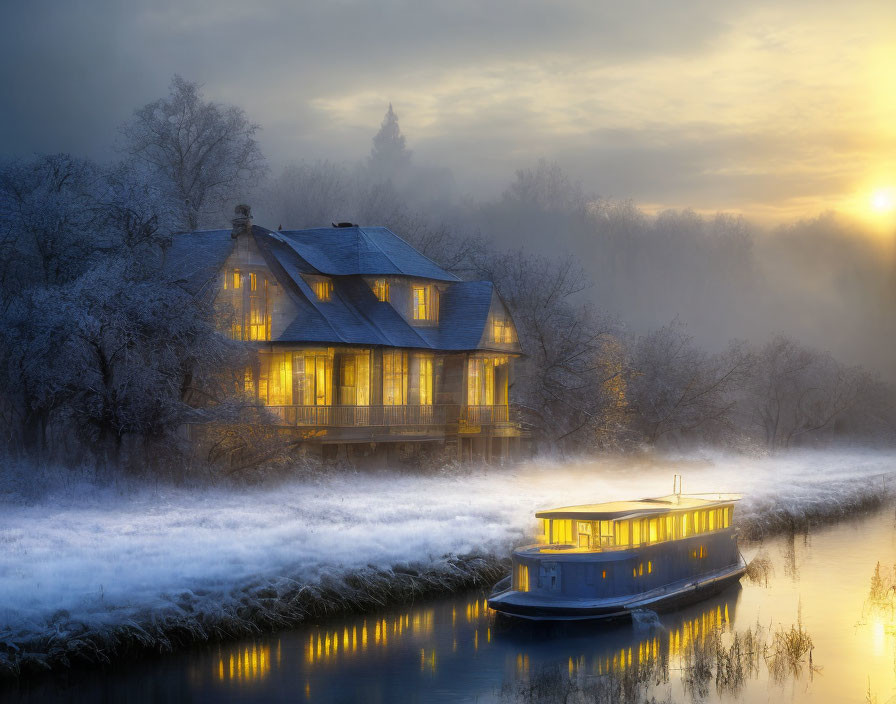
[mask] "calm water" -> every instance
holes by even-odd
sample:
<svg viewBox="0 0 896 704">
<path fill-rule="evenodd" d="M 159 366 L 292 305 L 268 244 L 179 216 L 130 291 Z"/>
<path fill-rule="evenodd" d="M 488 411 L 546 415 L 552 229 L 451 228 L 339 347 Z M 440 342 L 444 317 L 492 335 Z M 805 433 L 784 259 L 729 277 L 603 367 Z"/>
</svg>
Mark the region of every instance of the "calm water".
<svg viewBox="0 0 896 704">
<path fill-rule="evenodd" d="M 686 610 L 659 615 L 659 623 L 640 625 L 520 625 L 497 621 L 485 606 L 485 594 L 479 592 L 361 618 L 347 619 L 233 644 L 207 647 L 108 672 L 73 676 L 66 681 L 49 681 L 0 693 L 0 700 L 20 701 L 375 702 L 537 701 L 531 690 L 551 677 L 574 690 L 609 681 L 641 681 L 636 693 L 670 701 L 808 702 L 847 702 L 896 700 L 896 627 L 890 596 L 869 601 L 869 591 L 877 562 L 882 563 L 883 593 L 896 558 L 896 527 L 892 510 L 866 518 L 744 548 L 747 553 L 760 549 L 772 563 L 767 585 L 744 580 L 742 586 Z M 728 649 L 736 633 L 740 639 L 750 630 L 756 656 L 740 669 L 735 682 L 717 682 L 713 674 L 701 677 L 692 653 L 710 639 Z M 776 674 L 770 673 L 775 630 L 799 624 L 812 640 L 812 669 L 806 656 Z"/>
</svg>

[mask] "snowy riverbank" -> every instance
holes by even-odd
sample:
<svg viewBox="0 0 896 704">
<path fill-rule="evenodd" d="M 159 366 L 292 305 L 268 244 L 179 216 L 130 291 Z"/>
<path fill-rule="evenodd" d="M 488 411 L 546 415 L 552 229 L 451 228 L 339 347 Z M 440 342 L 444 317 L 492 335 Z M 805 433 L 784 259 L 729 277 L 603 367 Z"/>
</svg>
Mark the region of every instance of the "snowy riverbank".
<svg viewBox="0 0 896 704">
<path fill-rule="evenodd" d="M 283 626 L 332 609 L 364 608 L 493 579 L 512 545 L 527 541 L 534 529 L 533 513 L 537 508 L 670 492 L 673 472 L 684 473 L 685 491 L 743 491 L 739 523 L 751 535 L 836 516 L 892 498 L 896 485 L 896 455 L 840 450 L 758 458 L 712 455 L 675 461 L 613 460 L 559 463 L 539 462 L 508 469 L 473 470 L 463 475 L 418 477 L 405 474 L 340 474 L 324 479 L 233 491 L 215 490 L 141 489 L 118 495 L 86 489 L 26 505 L 0 504 L 0 671 L 15 672 L 21 663 L 57 665 L 82 658 L 97 661 L 144 647 L 163 649 L 196 639 L 239 635 L 254 628 Z"/>
</svg>

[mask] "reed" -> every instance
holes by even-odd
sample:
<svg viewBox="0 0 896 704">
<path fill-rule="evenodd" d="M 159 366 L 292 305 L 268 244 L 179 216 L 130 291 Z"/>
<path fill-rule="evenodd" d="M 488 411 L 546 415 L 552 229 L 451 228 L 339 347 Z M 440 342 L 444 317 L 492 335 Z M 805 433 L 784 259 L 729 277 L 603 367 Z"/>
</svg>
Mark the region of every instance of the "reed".
<svg viewBox="0 0 896 704">
<path fill-rule="evenodd" d="M 346 575 L 325 577 L 317 583 L 309 584 L 287 577 L 250 583 L 232 591 L 224 602 L 211 607 L 191 592 L 185 593 L 177 607 L 164 612 L 143 613 L 122 624 L 95 626 L 70 620 L 66 612 L 59 612 L 41 637 L 35 638 L 32 632 L 0 631 L 0 679 L 32 676 L 73 667 L 94 667 L 171 651 L 191 644 L 235 639 L 297 626 L 305 622 L 344 614 L 365 612 L 397 604 L 407 604 L 436 595 L 491 585 L 509 571 L 509 560 L 483 555 L 466 555 L 445 558 L 435 567 L 408 565 L 386 569 L 371 568 Z"/>
</svg>

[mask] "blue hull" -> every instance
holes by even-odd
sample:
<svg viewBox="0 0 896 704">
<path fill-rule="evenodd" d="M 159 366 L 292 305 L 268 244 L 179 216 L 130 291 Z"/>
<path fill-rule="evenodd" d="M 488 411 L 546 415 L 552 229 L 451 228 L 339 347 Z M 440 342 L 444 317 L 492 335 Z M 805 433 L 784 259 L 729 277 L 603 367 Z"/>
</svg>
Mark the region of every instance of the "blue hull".
<svg viewBox="0 0 896 704">
<path fill-rule="evenodd" d="M 501 589 L 507 579 L 499 583 L 488 601 L 488 606 L 499 613 L 531 620 L 605 620 L 630 618 L 633 611 L 644 609 L 659 611 L 676 608 L 702 600 L 720 592 L 738 582 L 746 571 L 746 564 L 740 555 L 737 563 L 723 569 L 640 593 L 594 599 L 554 597 L 536 593 L 516 591 L 509 588 Z"/>
</svg>

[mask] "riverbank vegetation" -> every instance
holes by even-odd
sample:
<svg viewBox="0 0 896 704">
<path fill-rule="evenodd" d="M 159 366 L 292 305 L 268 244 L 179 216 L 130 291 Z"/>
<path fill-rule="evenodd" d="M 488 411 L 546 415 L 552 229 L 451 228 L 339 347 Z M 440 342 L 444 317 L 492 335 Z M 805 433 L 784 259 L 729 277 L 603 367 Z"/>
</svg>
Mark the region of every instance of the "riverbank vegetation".
<svg viewBox="0 0 896 704">
<path fill-rule="evenodd" d="M 726 623 L 713 624 L 710 628 L 696 630 L 683 647 L 672 647 L 673 637 L 648 640 L 637 658 L 621 662 L 614 661 L 605 671 L 602 667 L 586 669 L 571 661 L 568 667 L 550 666 L 505 684 L 502 689 L 500 701 L 510 704 L 526 704 L 530 702 L 566 704 L 572 701 L 584 704 L 660 704 L 682 700 L 673 698 L 673 684 L 679 686 L 689 701 L 700 702 L 708 699 L 711 686 L 719 696 L 739 697 L 748 682 L 764 677 L 778 684 L 806 677 L 810 678 L 821 669 L 812 660 L 812 639 L 798 618 L 796 625 L 778 624 L 773 631 L 757 623 L 743 630 L 736 630 Z"/>
<path fill-rule="evenodd" d="M 533 540 L 535 510 L 548 505 L 570 505 L 584 494 L 612 499 L 628 497 L 635 482 L 646 495 L 669 491 L 669 464 L 685 474 L 692 489 L 714 490 L 735 486 L 747 495 L 735 511 L 735 525 L 752 535 L 769 536 L 795 525 L 822 523 L 854 515 L 870 506 L 869 494 L 882 503 L 894 498 L 893 454 L 806 452 L 762 458 L 707 454 L 701 461 L 665 460 L 640 464 L 629 459 L 528 464 L 422 476 L 409 473 L 332 473 L 309 480 L 227 489 L 117 483 L 105 488 L 74 483 L 5 503 L 0 529 L 0 659 L 7 674 L 115 660 L 148 652 L 164 652 L 192 642 L 224 639 L 281 628 L 328 615 L 379 609 L 387 604 L 412 602 L 433 594 L 493 583 L 506 573 L 510 548 Z"/>
<path fill-rule="evenodd" d="M 731 216 L 703 217 L 687 211 L 648 215 L 632 206 L 585 193 L 559 167 L 544 162 L 518 171 L 501 196 L 470 201 L 457 195 L 449 173 L 416 161 L 390 108 L 368 159 L 352 164 L 301 161 L 274 170 L 260 151 L 257 126 L 240 108 L 207 101 L 197 85 L 175 77 L 170 94 L 137 110 L 117 138 L 118 161 L 102 164 L 65 154 L 45 155 L 4 163 L 0 169 L 0 397 L 0 454 L 49 466 L 95 464 L 113 473 L 172 478 L 258 477 L 270 470 L 300 466 L 293 446 L 265 428 L 269 417 L 242 398 L 233 379 L 252 352 L 216 333 L 209 298 L 189 291 L 163 264 L 173 231 L 227 226 L 234 202 L 249 200 L 267 220 L 296 229 L 340 220 L 387 225 L 453 273 L 492 280 L 512 311 L 526 356 L 511 391 L 514 412 L 541 452 L 586 453 L 712 446 L 742 451 L 829 446 L 835 442 L 892 447 L 896 433 L 896 392 L 891 382 L 855 360 L 874 360 L 874 349 L 891 349 L 892 317 L 880 302 L 892 300 L 891 278 L 878 253 L 848 225 L 830 215 L 769 234 Z M 196 423 L 222 435 L 214 453 L 197 456 L 183 430 Z M 838 319 L 819 335 L 805 320 L 827 321 Z M 847 362 L 826 350 L 847 351 Z M 780 326 L 756 326 L 761 317 Z M 833 332 L 843 325 L 852 339 Z"/>
</svg>

